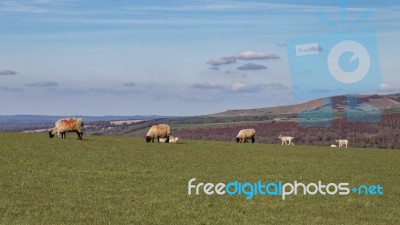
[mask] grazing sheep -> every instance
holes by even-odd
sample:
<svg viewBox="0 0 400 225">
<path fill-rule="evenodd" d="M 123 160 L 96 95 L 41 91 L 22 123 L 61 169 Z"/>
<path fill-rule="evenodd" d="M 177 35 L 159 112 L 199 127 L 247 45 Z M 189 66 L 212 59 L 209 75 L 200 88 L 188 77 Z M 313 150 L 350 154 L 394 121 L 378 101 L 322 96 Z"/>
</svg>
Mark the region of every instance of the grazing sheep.
<svg viewBox="0 0 400 225">
<path fill-rule="evenodd" d="M 334 148 L 338 147 L 337 146 L 333 144 L 334 145 L 329 146 L 333 148 Z"/>
<path fill-rule="evenodd" d="M 279 138 L 282 142 L 282 145 L 286 144 L 287 145 L 293 145 L 295 144 L 291 141 L 295 138 L 294 137 L 286 136 L 279 135 L 278 139 Z"/>
<path fill-rule="evenodd" d="M 344 139 L 340 140 L 336 140 L 334 141 L 338 143 L 338 146 L 339 148 L 345 146 L 346 149 L 348 145 L 348 140 Z"/>
<path fill-rule="evenodd" d="M 78 140 L 82 140 L 83 134 L 83 130 L 84 124 L 81 118 L 64 118 L 66 119 L 62 119 L 58 120 L 55 124 L 55 127 L 50 130 L 49 133 L 49 138 L 53 138 L 56 133 L 59 137 L 61 134 L 61 138 L 66 138 L 66 132 L 76 132 L 78 136 Z"/>
<path fill-rule="evenodd" d="M 156 138 L 158 142 L 160 142 L 160 138 L 166 138 L 165 142 L 167 143 L 169 142 L 169 138 L 171 134 L 171 129 L 168 125 L 164 124 L 157 124 L 159 125 L 155 125 L 150 128 L 145 137 L 147 143 L 148 142 L 152 141 L 153 143 Z"/>
<path fill-rule="evenodd" d="M 255 133 L 256 133 L 255 129 L 241 129 L 236 137 L 236 142 L 239 143 L 246 143 L 248 139 L 251 139 L 253 144 L 255 141 Z"/>
</svg>

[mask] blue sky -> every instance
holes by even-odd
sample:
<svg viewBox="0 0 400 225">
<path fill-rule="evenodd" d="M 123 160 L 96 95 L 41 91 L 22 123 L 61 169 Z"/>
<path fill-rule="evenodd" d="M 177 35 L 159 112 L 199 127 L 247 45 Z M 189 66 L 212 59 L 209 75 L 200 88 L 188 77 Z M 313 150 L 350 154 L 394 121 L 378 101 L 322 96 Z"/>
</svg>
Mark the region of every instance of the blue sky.
<svg viewBox="0 0 400 225">
<path fill-rule="evenodd" d="M 0 0 L 0 114 L 92 115 L 199 115 L 240 108 L 256 108 L 296 103 L 299 99 L 293 98 L 289 63 L 286 45 L 287 40 L 304 36 L 324 35 L 340 31 L 345 32 L 368 28 L 376 31 L 382 81 L 380 93 L 400 92 L 399 65 L 397 58 L 400 47 L 398 43 L 400 36 L 400 3 L 396 1 L 370 1 L 348 0 L 346 14 L 341 14 L 339 1 L 324 2 L 318 1 L 236 1 L 230 0 L 218 1 L 145 1 L 59 0 Z M 351 23 L 369 9 L 371 15 L 357 23 Z M 317 12 L 332 20 L 331 26 L 317 17 Z M 320 93 L 326 96 L 330 93 Z"/>
</svg>

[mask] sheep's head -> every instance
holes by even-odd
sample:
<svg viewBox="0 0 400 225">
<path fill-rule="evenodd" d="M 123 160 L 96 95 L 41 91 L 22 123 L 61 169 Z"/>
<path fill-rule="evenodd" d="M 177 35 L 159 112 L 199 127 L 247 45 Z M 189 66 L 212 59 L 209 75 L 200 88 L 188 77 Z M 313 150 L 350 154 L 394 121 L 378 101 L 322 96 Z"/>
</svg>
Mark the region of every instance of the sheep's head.
<svg viewBox="0 0 400 225">
<path fill-rule="evenodd" d="M 147 143 L 148 142 L 149 142 L 153 139 L 149 136 L 146 136 L 145 138 Z"/>
<path fill-rule="evenodd" d="M 240 138 L 238 136 L 236 139 L 237 144 L 238 143 L 240 142 Z"/>
<path fill-rule="evenodd" d="M 340 141 L 336 139 L 335 142 L 339 142 Z"/>
<path fill-rule="evenodd" d="M 54 133 L 53 135 L 52 130 L 50 130 L 49 133 L 49 138 L 53 138 L 54 137 Z"/>
</svg>

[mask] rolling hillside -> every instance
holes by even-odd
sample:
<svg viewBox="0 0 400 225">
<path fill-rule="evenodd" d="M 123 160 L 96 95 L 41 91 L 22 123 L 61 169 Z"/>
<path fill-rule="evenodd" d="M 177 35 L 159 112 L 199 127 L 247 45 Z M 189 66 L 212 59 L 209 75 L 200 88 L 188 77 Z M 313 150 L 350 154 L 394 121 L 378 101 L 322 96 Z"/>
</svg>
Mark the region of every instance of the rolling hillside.
<svg viewBox="0 0 400 225">
<path fill-rule="evenodd" d="M 229 110 L 222 112 L 209 115 L 211 117 L 215 117 L 219 118 L 230 117 L 258 116 L 279 115 L 298 114 L 307 111 L 318 110 L 324 107 L 329 107 L 322 99 L 316 99 L 307 102 L 293 105 L 280 106 L 263 108 L 253 109 Z M 380 110 L 384 113 L 396 111 L 400 108 L 400 92 L 395 94 L 385 95 L 367 95 L 359 96 L 357 104 L 355 108 L 362 111 L 370 111 L 372 105 L 372 108 L 376 108 Z M 348 103 L 347 97 L 344 95 L 340 96 L 336 96 L 332 97 L 332 104 L 334 113 L 347 111 L 346 110 Z"/>
</svg>

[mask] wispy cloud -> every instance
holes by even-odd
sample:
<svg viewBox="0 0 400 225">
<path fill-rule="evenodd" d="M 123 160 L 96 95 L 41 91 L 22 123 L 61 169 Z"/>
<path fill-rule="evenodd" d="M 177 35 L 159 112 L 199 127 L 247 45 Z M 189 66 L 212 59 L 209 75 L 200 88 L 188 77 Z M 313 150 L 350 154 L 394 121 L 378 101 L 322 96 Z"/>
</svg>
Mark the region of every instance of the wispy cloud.
<svg viewBox="0 0 400 225">
<path fill-rule="evenodd" d="M 16 92 L 20 92 L 24 90 L 22 88 L 18 88 L 5 86 L 1 86 L 0 89 L 2 91 Z"/>
<path fill-rule="evenodd" d="M 16 71 L 8 70 L 1 70 L 0 73 L 0 75 L 15 75 L 18 73 Z"/>
<path fill-rule="evenodd" d="M 237 67 L 238 70 L 260 70 L 267 69 L 267 67 L 263 65 L 251 63 L 247 63 L 247 64 Z"/>
<path fill-rule="evenodd" d="M 13 0 L 4 0 L 0 2 L 0 11 L 7 12 L 28 13 L 37 14 L 50 13 L 54 13 L 55 9 L 62 10 L 67 6 L 71 6 L 77 0 L 21 0 L 17 1 Z"/>
<path fill-rule="evenodd" d="M 124 83 L 123 86 L 126 87 L 134 87 L 137 85 L 133 82 L 127 82 L 129 83 Z"/>
<path fill-rule="evenodd" d="M 118 97 L 127 96 L 133 96 L 138 95 L 143 93 L 142 91 L 138 90 L 120 90 L 112 88 L 92 88 L 88 90 L 91 93 L 98 95 L 103 95 L 120 96 Z"/>
<path fill-rule="evenodd" d="M 197 84 L 191 85 L 192 88 L 210 90 L 218 90 L 224 92 L 257 92 L 261 90 L 266 87 L 268 86 L 264 84 L 250 84 L 238 81 L 233 83 L 226 85 L 219 84 L 214 82 L 204 83 Z"/>
<path fill-rule="evenodd" d="M 28 84 L 24 85 L 26 86 L 35 87 L 53 87 L 58 86 L 60 85 L 56 82 L 50 81 L 46 81 L 48 82 L 36 82 Z"/>
<path fill-rule="evenodd" d="M 207 62 L 207 64 L 214 66 L 219 66 L 224 65 L 231 64 L 236 62 L 236 59 L 233 57 L 222 57 L 218 59 L 212 59 Z"/>
<path fill-rule="evenodd" d="M 208 82 L 210 83 L 200 83 L 191 85 L 191 87 L 199 89 L 218 89 L 220 90 L 226 88 L 224 87 L 226 86 L 222 85 L 212 82 Z"/>
<path fill-rule="evenodd" d="M 47 91 L 44 92 L 44 96 L 63 96 L 61 97 L 70 96 L 83 96 L 88 94 L 88 92 L 86 90 L 77 88 L 63 88 L 55 87 L 51 87 L 45 90 Z"/>
<path fill-rule="evenodd" d="M 218 68 L 218 66 L 226 65 L 236 63 L 238 59 L 239 60 L 262 60 L 275 59 L 279 59 L 279 56 L 275 54 L 271 53 L 258 53 L 253 51 L 247 50 L 236 55 L 230 56 L 225 56 L 218 59 L 211 59 L 206 63 L 212 66 L 210 69 L 213 68 Z M 266 67 L 264 68 L 260 68 L 262 69 L 266 69 Z"/>
</svg>

